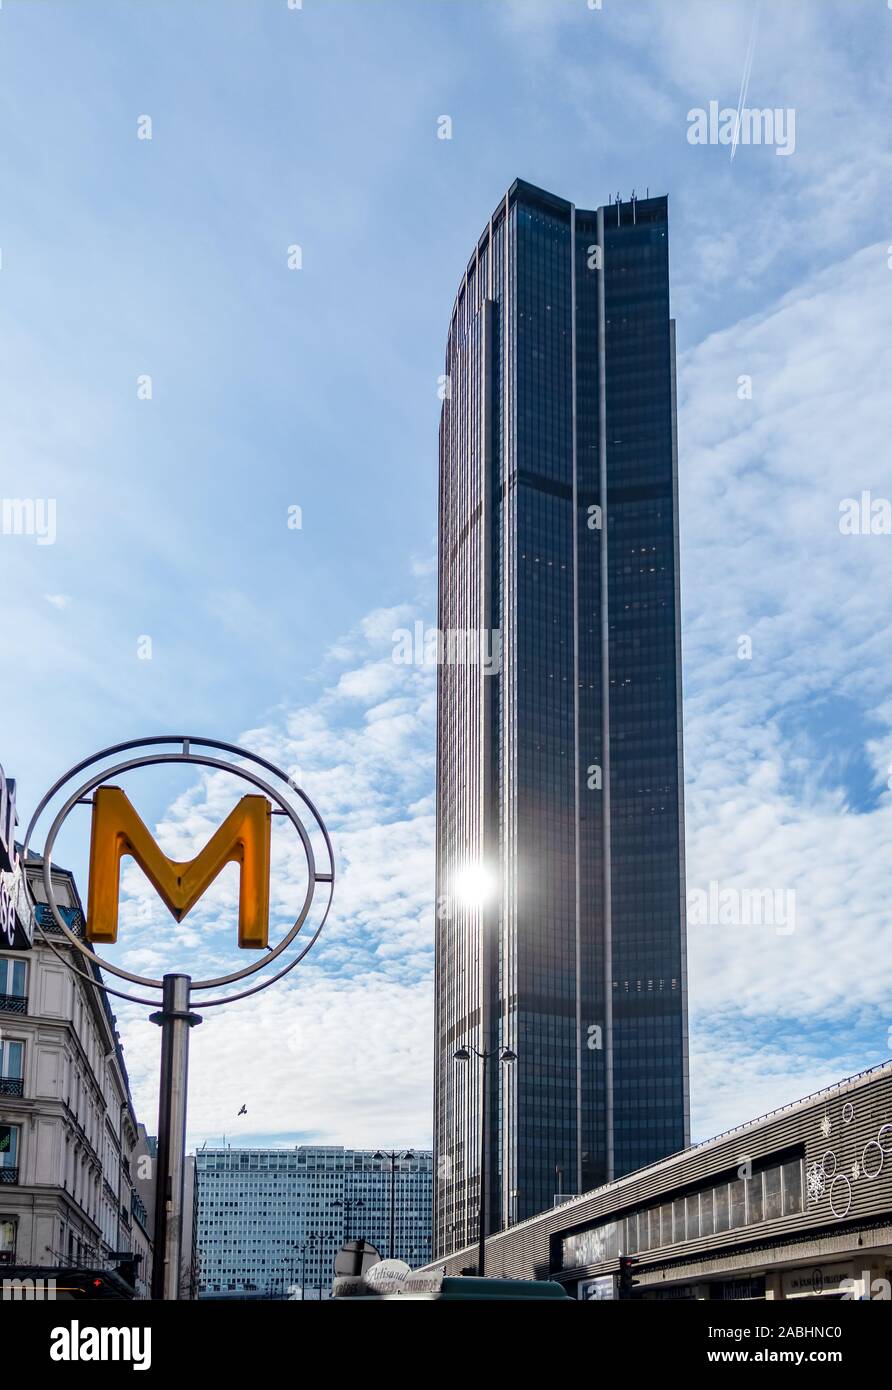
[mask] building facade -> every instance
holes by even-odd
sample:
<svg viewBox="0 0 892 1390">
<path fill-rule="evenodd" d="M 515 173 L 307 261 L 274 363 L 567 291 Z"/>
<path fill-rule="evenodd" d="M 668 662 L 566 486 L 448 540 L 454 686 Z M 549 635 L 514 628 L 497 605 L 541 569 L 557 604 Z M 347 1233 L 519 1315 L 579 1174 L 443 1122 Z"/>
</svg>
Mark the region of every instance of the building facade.
<svg viewBox="0 0 892 1390">
<path fill-rule="evenodd" d="M 0 1265 L 5 1276 L 18 1271 L 52 1270 L 59 1284 L 62 1270 L 68 1286 L 89 1273 L 112 1296 L 149 1297 L 152 1246 L 149 1214 L 137 1186 L 136 1169 L 140 1138 L 115 1019 L 104 992 L 79 978 L 68 965 L 75 953 L 57 927 L 45 902 L 41 860 L 31 857 L 18 871 L 27 873 L 40 930 L 29 932 L 34 942 L 29 950 L 0 951 Z M 53 881 L 61 913 L 75 935 L 83 933 L 84 915 L 72 874 L 54 867 Z M 77 968 L 91 970 L 78 955 Z"/>
<path fill-rule="evenodd" d="M 390 1252 L 391 1190 L 394 1197 L 394 1256 L 414 1266 L 428 1262 L 431 1252 L 432 1155 L 418 1150 L 409 1157 L 396 1157 L 391 1188 L 391 1160 L 385 1153 L 328 1146 L 300 1146 L 293 1148 L 203 1148 L 195 1155 L 197 1204 L 198 1297 L 286 1297 L 327 1298 L 331 1290 L 334 1256 L 346 1239 L 366 1238 L 386 1259 Z"/>
<path fill-rule="evenodd" d="M 477 1235 L 483 1066 L 454 1061 L 458 1048 L 515 1052 L 517 1062 L 487 1068 L 485 1143 L 489 1229 L 507 1226 L 551 1205 L 555 1193 L 584 1191 L 680 1148 L 689 1140 L 674 323 L 669 308 L 667 199 L 624 200 L 590 212 L 518 180 L 486 225 L 461 283 L 449 329 L 440 431 L 439 609 L 435 1103 L 435 1250 L 444 1254 Z"/>
<path fill-rule="evenodd" d="M 892 1288 L 892 1063 L 887 1062 L 647 1167 L 488 1239 L 486 1271 L 492 1277 L 556 1279 L 582 1301 L 618 1296 L 620 1256 L 633 1257 L 636 1299 L 778 1299 L 811 1297 L 889 1299 Z M 472 1247 L 431 1266 L 456 1275 L 475 1263 Z"/>
</svg>

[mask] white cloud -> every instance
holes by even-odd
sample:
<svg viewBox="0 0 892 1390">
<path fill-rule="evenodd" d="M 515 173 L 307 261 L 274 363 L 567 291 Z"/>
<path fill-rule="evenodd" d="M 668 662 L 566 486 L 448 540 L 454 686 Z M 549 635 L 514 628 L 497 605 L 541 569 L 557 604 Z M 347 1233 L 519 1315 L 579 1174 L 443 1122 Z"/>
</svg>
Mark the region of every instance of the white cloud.
<svg viewBox="0 0 892 1390">
<path fill-rule="evenodd" d="M 752 1056 L 754 1076 L 773 1028 L 799 1025 L 814 1030 L 798 1049 L 818 1059 L 826 1049 L 832 1028 L 860 1015 L 864 1050 L 882 1044 L 892 980 L 892 958 L 885 948 L 891 875 L 886 847 L 892 834 L 892 800 L 881 773 L 892 745 L 892 682 L 886 637 L 892 612 L 888 583 L 892 536 L 844 536 L 839 531 L 839 501 L 864 489 L 892 497 L 892 407 L 884 385 L 892 368 L 892 302 L 884 247 L 872 246 L 822 272 L 772 309 L 704 341 L 680 362 L 684 628 L 685 643 L 688 887 L 790 888 L 796 895 L 796 931 L 788 935 L 758 927 L 692 927 L 689 938 L 692 1010 L 701 1044 L 722 1019 L 722 1056 Z M 849 712 L 842 729 L 823 731 L 822 710 L 841 699 Z M 877 785 L 850 787 L 847 778 L 860 758 Z M 753 401 L 737 399 L 738 374 L 753 375 Z M 738 636 L 752 638 L 752 660 L 738 660 Z M 733 1048 L 726 1047 L 731 1018 L 741 1034 Z M 694 1095 L 709 1081 L 705 1071 L 694 1077 Z M 853 1037 L 845 1051 L 857 1060 L 860 1053 Z"/>
<path fill-rule="evenodd" d="M 891 602 L 886 584 L 892 537 L 845 537 L 838 530 L 838 499 L 865 486 L 892 494 L 887 448 L 892 416 L 883 388 L 892 368 L 892 328 L 883 248 L 871 247 L 818 275 L 771 309 L 703 342 L 680 361 L 684 626 L 685 645 L 688 886 L 793 890 L 796 916 L 792 934 L 766 927 L 692 926 L 690 934 L 694 1122 L 701 1138 L 881 1058 L 892 973 L 886 907 L 892 888 L 886 848 L 892 835 L 892 797 L 883 785 L 892 747 L 892 691 L 885 642 Z M 422 1143 L 429 1139 L 433 904 L 433 669 L 394 666 L 388 651 L 393 625 L 414 620 L 403 607 L 372 612 L 339 646 L 352 660 L 309 706 L 284 709 L 241 740 L 286 767 L 296 766 L 333 832 L 339 869 L 334 912 L 319 946 L 287 981 L 251 1003 L 230 1008 L 195 1034 L 192 1134 L 236 1133 L 236 1111 L 249 1099 L 249 1134 L 307 1134 L 332 1141 Z M 852 757 L 862 753 L 879 780 L 871 805 L 862 808 L 846 783 L 847 761 L 824 743 L 810 711 L 827 694 L 844 696 L 870 725 L 851 727 Z M 164 845 L 186 852 L 207 837 L 231 802 L 231 786 L 215 773 L 172 805 L 160 828 Z M 224 965 L 231 952 L 231 924 L 206 932 L 232 901 L 234 880 L 219 884 L 180 943 Z M 160 955 L 145 894 L 129 873 L 130 910 L 147 922 L 130 958 L 157 970 Z M 155 1067 L 143 1057 L 145 1025 L 127 1021 L 141 1105 L 145 1112 Z M 283 921 L 300 890 L 299 872 L 277 872 L 273 909 Z M 753 401 L 739 401 L 735 383 L 743 370 L 754 376 Z M 739 634 L 753 637 L 752 661 L 737 660 Z"/>
<path fill-rule="evenodd" d="M 389 641 L 395 611 L 370 613 L 345 643 L 361 664 L 337 676 L 312 705 L 283 711 L 274 721 L 249 731 L 239 740 L 287 769 L 299 764 L 304 786 L 320 809 L 332 834 L 338 873 L 333 911 L 318 946 L 292 974 L 251 1000 L 209 1013 L 194 1035 L 189 1135 L 195 1140 L 227 1134 L 301 1135 L 327 1142 L 425 1144 L 430 1142 L 431 1107 L 433 884 L 433 672 L 402 667 L 376 655 Z M 230 865 L 183 923 L 174 927 L 138 869 L 130 865 L 123 875 L 126 964 L 144 973 L 159 974 L 177 952 L 195 976 L 232 969 L 237 876 Z M 214 771 L 174 800 L 155 830 L 166 853 L 186 859 L 205 843 L 233 803 L 232 778 Z M 137 1012 L 123 1008 L 123 1028 L 138 1107 L 144 1115 L 154 1114 L 156 1075 L 153 1035 Z M 290 924 L 304 891 L 303 861 L 274 839 L 271 915 L 280 930 Z M 249 1117 L 236 1118 L 243 1099 L 249 1101 Z"/>
<path fill-rule="evenodd" d="M 308 962 L 285 981 L 248 1001 L 205 1013 L 203 1024 L 191 1033 L 189 1128 L 190 1145 L 210 1139 L 301 1135 L 303 1141 L 367 1145 L 429 1145 L 431 1118 L 430 1089 L 433 1023 L 430 985 L 426 977 L 405 984 L 376 971 L 338 979 Z M 156 1108 L 157 1030 L 141 1016 L 127 1012 L 121 1028 L 139 1112 L 150 1122 Z M 242 1103 L 248 1105 L 248 1115 L 237 1117 Z"/>
<path fill-rule="evenodd" d="M 692 1142 L 700 1142 L 815 1092 L 884 1059 L 879 1056 L 866 1059 L 857 1039 L 843 1040 L 819 1060 L 805 1048 L 795 1047 L 783 1050 L 747 1033 L 741 1033 L 736 1026 L 722 1032 L 718 1030 L 692 1048 L 692 1069 L 698 1080 L 692 1107 Z"/>
</svg>

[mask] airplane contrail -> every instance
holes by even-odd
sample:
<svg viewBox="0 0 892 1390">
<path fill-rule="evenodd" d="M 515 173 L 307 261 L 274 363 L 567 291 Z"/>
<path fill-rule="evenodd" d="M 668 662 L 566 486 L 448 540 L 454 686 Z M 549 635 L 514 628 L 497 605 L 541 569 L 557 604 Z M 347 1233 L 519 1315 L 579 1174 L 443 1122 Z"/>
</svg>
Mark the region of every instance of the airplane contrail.
<svg viewBox="0 0 892 1390">
<path fill-rule="evenodd" d="M 739 140 L 742 110 L 745 105 L 752 68 L 760 13 L 762 0 L 757 0 L 752 23 L 740 89 L 738 107 L 730 158 L 732 163 Z"/>
</svg>

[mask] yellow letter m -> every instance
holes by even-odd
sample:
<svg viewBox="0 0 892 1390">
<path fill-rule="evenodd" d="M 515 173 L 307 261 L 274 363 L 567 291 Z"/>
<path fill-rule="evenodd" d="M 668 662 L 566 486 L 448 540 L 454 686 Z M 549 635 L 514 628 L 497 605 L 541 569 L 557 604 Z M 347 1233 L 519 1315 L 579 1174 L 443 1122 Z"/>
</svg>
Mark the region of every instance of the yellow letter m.
<svg viewBox="0 0 892 1390">
<path fill-rule="evenodd" d="M 90 942 L 115 943 L 117 935 L 121 858 L 130 855 L 141 868 L 177 921 L 182 920 L 229 861 L 240 865 L 239 920 L 238 945 L 243 948 L 265 948 L 268 941 L 271 822 L 271 807 L 265 796 L 245 795 L 195 858 L 183 863 L 166 858 L 121 788 L 104 786 L 96 790 L 93 801 L 86 936 Z"/>
</svg>

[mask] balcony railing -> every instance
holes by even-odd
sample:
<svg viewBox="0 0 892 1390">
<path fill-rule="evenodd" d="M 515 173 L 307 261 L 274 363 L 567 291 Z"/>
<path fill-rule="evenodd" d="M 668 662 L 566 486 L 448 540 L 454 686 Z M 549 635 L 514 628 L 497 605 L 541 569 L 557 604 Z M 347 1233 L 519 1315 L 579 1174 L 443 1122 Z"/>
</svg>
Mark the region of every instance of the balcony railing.
<svg viewBox="0 0 892 1390">
<path fill-rule="evenodd" d="M 83 938 L 84 934 L 84 920 L 83 915 L 78 909 L 60 906 L 59 911 L 63 920 L 71 931 L 77 936 Z M 60 935 L 61 933 L 49 905 L 45 903 L 36 903 L 35 908 L 36 921 L 46 931 Z"/>
<path fill-rule="evenodd" d="M 11 1167 L 0 1167 L 0 1184 L 18 1184 L 19 1169 Z"/>
<path fill-rule="evenodd" d="M 22 1078 L 0 1078 L 0 1095 L 13 1096 L 23 1096 L 23 1087 L 24 1083 Z"/>
<path fill-rule="evenodd" d="M 25 1015 L 27 1011 L 27 995 L 20 995 L 0 994 L 0 1012 L 13 1013 Z"/>
</svg>

